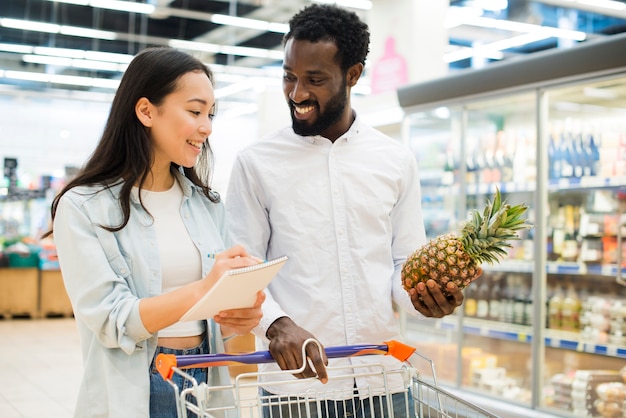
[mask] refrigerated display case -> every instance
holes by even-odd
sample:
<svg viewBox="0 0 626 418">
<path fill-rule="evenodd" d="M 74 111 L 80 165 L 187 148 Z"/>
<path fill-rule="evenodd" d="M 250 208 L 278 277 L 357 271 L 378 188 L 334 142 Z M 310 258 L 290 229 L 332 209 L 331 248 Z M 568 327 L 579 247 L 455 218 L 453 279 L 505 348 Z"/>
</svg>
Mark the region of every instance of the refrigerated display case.
<svg viewBox="0 0 626 418">
<path fill-rule="evenodd" d="M 483 265 L 484 274 L 465 290 L 465 303 L 453 315 L 437 320 L 403 318 L 404 338 L 436 361 L 440 380 L 453 389 L 477 398 L 508 417 L 518 407 L 518 416 L 535 416 L 542 413 L 566 417 L 626 417 L 626 241 L 626 79 L 626 35 L 617 35 L 556 52 L 538 53 L 531 57 L 492 65 L 479 70 L 467 70 L 442 78 L 400 88 L 397 98 L 405 111 L 403 137 L 420 164 L 425 222 L 428 238 L 458 229 L 472 209 L 480 209 L 498 188 L 510 204 L 528 204 L 528 217 L 535 227 L 522 233 L 499 265 Z"/>
</svg>

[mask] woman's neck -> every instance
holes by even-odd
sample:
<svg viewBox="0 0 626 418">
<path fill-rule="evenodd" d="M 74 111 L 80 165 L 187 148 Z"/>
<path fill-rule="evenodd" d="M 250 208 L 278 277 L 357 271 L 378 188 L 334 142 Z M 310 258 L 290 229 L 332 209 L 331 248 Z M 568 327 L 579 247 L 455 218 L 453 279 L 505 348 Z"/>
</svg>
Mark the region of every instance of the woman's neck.
<svg viewBox="0 0 626 418">
<path fill-rule="evenodd" d="M 165 170 L 162 170 L 159 172 L 153 169 L 147 177 L 145 181 L 141 187 L 146 190 L 159 192 L 169 190 L 173 186 L 175 179 L 173 173 L 169 169 Z"/>
</svg>

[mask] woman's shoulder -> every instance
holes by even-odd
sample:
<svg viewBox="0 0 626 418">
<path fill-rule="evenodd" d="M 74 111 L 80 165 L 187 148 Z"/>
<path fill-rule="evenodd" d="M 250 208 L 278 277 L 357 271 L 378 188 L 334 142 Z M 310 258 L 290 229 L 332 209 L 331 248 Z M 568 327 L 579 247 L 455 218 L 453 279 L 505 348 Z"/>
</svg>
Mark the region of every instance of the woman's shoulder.
<svg viewBox="0 0 626 418">
<path fill-rule="evenodd" d="M 73 187 L 66 192 L 62 197 L 61 200 L 68 200 L 80 205 L 87 205 L 95 203 L 101 205 L 105 205 L 106 202 L 117 203 L 119 199 L 119 194 L 121 187 L 120 182 L 115 184 L 105 185 L 81 185 Z"/>
</svg>

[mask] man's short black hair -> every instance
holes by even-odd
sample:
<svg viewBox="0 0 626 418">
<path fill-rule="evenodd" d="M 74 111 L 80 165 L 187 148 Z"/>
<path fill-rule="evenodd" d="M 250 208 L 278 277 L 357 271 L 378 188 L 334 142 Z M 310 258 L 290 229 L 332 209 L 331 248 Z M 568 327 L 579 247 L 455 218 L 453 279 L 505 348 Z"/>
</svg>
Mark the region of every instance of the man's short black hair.
<svg viewBox="0 0 626 418">
<path fill-rule="evenodd" d="M 352 66 L 358 63 L 364 64 L 369 51 L 370 35 L 368 25 L 361 20 L 356 13 L 346 10 L 334 5 L 326 4 L 311 4 L 300 11 L 289 20 L 289 31 L 283 38 L 285 44 L 290 38 L 314 42 L 323 41 L 331 41 L 336 44 L 338 51 L 338 58 L 341 69 L 345 72 Z"/>
</svg>

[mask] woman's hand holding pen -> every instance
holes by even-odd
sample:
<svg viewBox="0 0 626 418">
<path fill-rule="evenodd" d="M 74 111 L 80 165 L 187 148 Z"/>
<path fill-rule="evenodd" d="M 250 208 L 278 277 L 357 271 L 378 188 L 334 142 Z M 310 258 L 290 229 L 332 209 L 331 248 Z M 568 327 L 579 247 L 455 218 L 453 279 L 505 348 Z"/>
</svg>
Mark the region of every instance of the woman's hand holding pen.
<svg viewBox="0 0 626 418">
<path fill-rule="evenodd" d="M 242 245 L 236 245 L 217 254 L 209 254 L 208 257 L 215 259 L 215 263 L 207 276 L 203 279 L 205 283 L 207 292 L 213 285 L 226 271 L 238 268 L 246 267 L 258 264 L 263 261 L 256 257 L 251 256 Z"/>
<path fill-rule="evenodd" d="M 223 336 L 227 337 L 233 334 L 241 335 L 246 334 L 259 324 L 262 314 L 261 306 L 265 299 L 265 293 L 261 291 L 257 293 L 257 298 L 253 307 L 247 308 L 235 309 L 222 311 L 212 319 L 221 326 Z M 210 256 L 215 258 L 215 264 L 209 273 L 203 280 L 207 282 L 207 290 L 227 271 L 232 269 L 251 266 L 264 261 L 248 254 L 246 250 L 240 245 L 236 245 L 220 253 Z"/>
</svg>

